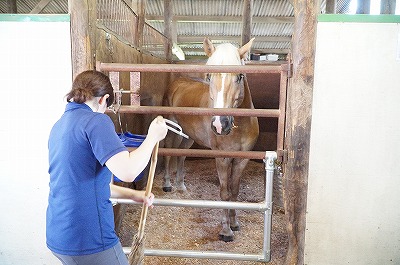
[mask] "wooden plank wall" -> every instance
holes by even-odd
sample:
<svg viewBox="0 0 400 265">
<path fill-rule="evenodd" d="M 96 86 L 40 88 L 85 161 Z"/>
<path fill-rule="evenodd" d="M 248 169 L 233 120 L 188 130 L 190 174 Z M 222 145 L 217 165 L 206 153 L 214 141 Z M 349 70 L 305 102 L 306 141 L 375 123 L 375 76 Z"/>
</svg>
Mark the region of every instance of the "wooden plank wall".
<svg viewBox="0 0 400 265">
<path fill-rule="evenodd" d="M 158 58 L 140 51 L 140 39 L 133 47 L 104 29 L 96 27 L 96 0 L 69 0 L 69 11 L 71 15 L 71 26 L 73 77 L 85 70 L 90 69 L 95 69 L 95 60 L 103 62 L 130 63 L 148 63 L 155 64 L 168 63 L 165 59 Z M 167 73 L 141 73 L 141 105 L 162 105 L 162 101 L 170 75 Z M 149 124 L 152 119 L 152 115 L 143 115 L 125 114 L 121 115 L 123 131 L 130 131 L 137 134 L 146 134 Z M 128 91 L 130 84 L 129 73 L 120 73 L 120 87 Z M 120 128 L 117 115 L 110 114 L 115 124 L 117 129 Z M 123 104 L 130 104 L 129 95 L 125 94 L 123 98 Z M 145 6 L 143 2 L 140 9 L 143 15 L 145 12 Z M 139 18 L 139 23 L 138 27 L 143 26 Z M 90 12 L 85 12 L 82 10 L 93 10 Z M 137 38 L 141 38 L 140 34 Z"/>
</svg>

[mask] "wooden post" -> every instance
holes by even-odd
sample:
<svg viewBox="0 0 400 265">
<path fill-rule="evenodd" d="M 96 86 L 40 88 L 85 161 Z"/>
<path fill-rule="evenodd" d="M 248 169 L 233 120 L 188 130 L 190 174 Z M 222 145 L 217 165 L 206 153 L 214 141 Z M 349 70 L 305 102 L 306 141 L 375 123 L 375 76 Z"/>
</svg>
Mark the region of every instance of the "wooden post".
<svg viewBox="0 0 400 265">
<path fill-rule="evenodd" d="M 167 61 L 172 61 L 172 46 L 173 40 L 172 33 L 173 13 L 172 4 L 171 0 L 164 0 L 164 34 L 167 38 L 167 42 L 165 46 L 165 53 Z"/>
<path fill-rule="evenodd" d="M 326 14 L 336 14 L 336 12 L 337 0 L 326 0 Z"/>
<path fill-rule="evenodd" d="M 381 14 L 395 14 L 396 4 L 396 0 L 381 0 L 380 13 Z"/>
<path fill-rule="evenodd" d="M 145 20 L 145 12 L 146 0 L 140 0 L 139 5 L 138 16 L 138 20 L 136 34 L 136 45 L 139 50 L 143 49 L 142 48 L 143 42 L 143 35 Z"/>
<path fill-rule="evenodd" d="M 370 0 L 358 0 L 357 3 L 357 8 L 356 13 L 359 14 L 370 14 Z"/>
<path fill-rule="evenodd" d="M 243 11 L 242 30 L 242 37 L 241 42 L 242 40 L 241 46 L 242 46 L 249 42 L 251 38 L 252 20 L 252 14 L 253 4 L 253 0 L 244 0 L 243 3 Z"/>
<path fill-rule="evenodd" d="M 288 251 L 286 257 L 285 264 L 304 264 L 304 250 L 306 210 L 308 178 L 309 162 L 311 119 L 312 96 L 313 86 L 317 15 L 319 14 L 319 0 L 294 0 L 294 13 L 295 19 L 294 30 L 292 40 L 292 51 L 293 73 L 287 95 L 286 137 L 285 142 L 285 146 L 288 152 L 288 159 L 283 179 L 284 195 L 284 202 L 285 214 L 288 222 L 287 227 L 289 242 Z"/>
<path fill-rule="evenodd" d="M 71 33 L 72 65 L 73 78 L 81 72 L 87 70 L 95 68 L 95 54 L 96 48 L 95 41 L 96 19 L 96 0 L 68 0 L 68 7 L 71 19 Z"/>
<path fill-rule="evenodd" d="M 39 14 L 52 0 L 42 0 L 31 10 L 30 14 Z"/>
<path fill-rule="evenodd" d="M 17 5 L 16 0 L 7 0 L 7 12 L 11 14 L 16 14 L 17 12 Z"/>
</svg>

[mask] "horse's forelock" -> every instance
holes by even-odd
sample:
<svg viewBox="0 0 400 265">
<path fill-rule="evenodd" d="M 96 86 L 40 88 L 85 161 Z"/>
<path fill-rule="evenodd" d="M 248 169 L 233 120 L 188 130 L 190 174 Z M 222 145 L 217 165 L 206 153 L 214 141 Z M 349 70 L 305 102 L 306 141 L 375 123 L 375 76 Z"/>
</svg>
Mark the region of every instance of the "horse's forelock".
<svg viewBox="0 0 400 265">
<path fill-rule="evenodd" d="M 240 56 L 238 50 L 235 46 L 230 43 L 225 43 L 216 47 L 216 49 L 212 55 L 207 61 L 207 65 L 241 65 L 241 61 Z"/>
</svg>

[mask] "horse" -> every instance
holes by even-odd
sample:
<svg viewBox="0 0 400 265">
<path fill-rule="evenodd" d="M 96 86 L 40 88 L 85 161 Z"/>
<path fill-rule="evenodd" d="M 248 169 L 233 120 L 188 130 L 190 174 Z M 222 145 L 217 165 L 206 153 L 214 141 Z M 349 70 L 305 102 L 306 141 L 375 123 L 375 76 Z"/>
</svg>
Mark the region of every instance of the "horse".
<svg viewBox="0 0 400 265">
<path fill-rule="evenodd" d="M 204 147 L 214 150 L 247 151 L 252 149 L 258 137 L 259 129 L 257 117 L 208 116 L 196 115 L 173 115 L 168 117 L 178 123 L 190 138 L 186 139 L 176 135 L 168 135 L 165 141 L 165 147 L 190 148 L 194 142 Z M 180 77 L 173 81 L 166 92 L 166 105 L 173 107 L 239 108 L 254 109 L 246 75 L 241 73 L 212 73 L 207 75 L 205 80 L 184 77 Z M 224 201 L 236 201 L 238 196 L 241 175 L 249 159 L 237 158 L 215 158 L 220 187 L 220 198 Z M 203 44 L 204 50 L 208 58 L 206 65 L 244 65 L 244 60 L 250 50 L 254 38 L 240 48 L 236 47 L 230 43 L 221 44 L 215 47 L 209 39 L 205 38 Z M 222 216 L 222 229 L 219 233 L 219 239 L 226 242 L 233 241 L 233 231 L 238 231 L 240 227 L 235 210 L 224 209 Z M 184 163 L 185 157 L 177 157 L 175 188 L 179 191 L 187 191 L 184 182 Z M 165 165 L 165 171 L 163 185 L 163 190 L 167 192 L 172 190 L 170 178 L 170 157 L 164 157 Z"/>
</svg>

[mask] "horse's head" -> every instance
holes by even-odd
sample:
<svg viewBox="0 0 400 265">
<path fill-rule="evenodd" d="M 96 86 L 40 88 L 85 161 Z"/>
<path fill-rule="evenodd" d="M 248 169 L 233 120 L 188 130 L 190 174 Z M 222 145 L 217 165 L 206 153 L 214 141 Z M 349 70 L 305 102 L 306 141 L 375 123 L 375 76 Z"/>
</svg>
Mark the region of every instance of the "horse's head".
<svg viewBox="0 0 400 265">
<path fill-rule="evenodd" d="M 242 103 L 244 95 L 245 77 L 242 73 L 213 73 L 207 75 L 207 81 L 209 81 L 210 87 L 210 107 L 215 108 L 237 108 Z M 229 43 L 222 44 L 216 47 L 211 42 L 207 37 L 203 43 L 204 49 L 208 57 L 207 65 L 244 65 L 244 60 L 251 47 L 254 38 L 242 47 L 238 48 Z M 213 116 L 211 122 L 211 127 L 214 133 L 218 135 L 225 135 L 229 134 L 234 126 L 234 120 L 233 116 Z"/>
</svg>

